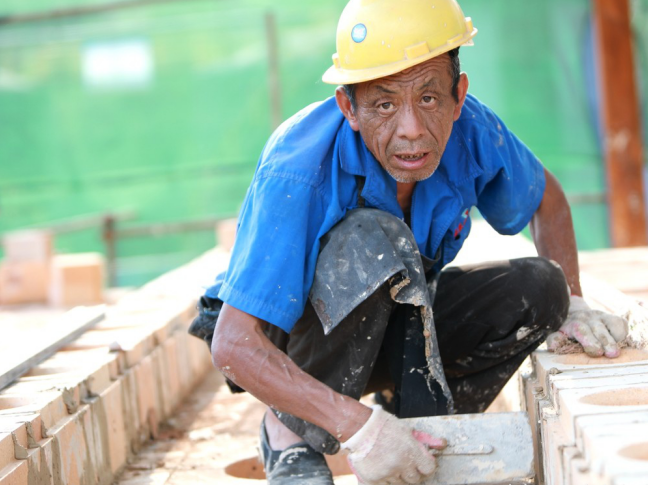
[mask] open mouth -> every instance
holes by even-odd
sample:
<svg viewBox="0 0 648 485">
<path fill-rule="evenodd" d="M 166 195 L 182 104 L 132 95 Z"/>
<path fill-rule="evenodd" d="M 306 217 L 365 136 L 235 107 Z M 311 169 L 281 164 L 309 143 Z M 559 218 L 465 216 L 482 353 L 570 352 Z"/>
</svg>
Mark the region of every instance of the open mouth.
<svg viewBox="0 0 648 485">
<path fill-rule="evenodd" d="M 402 154 L 398 154 L 394 156 L 398 161 L 407 166 L 412 165 L 417 165 L 421 163 L 427 158 L 428 152 L 421 152 L 423 153 Z"/>
</svg>

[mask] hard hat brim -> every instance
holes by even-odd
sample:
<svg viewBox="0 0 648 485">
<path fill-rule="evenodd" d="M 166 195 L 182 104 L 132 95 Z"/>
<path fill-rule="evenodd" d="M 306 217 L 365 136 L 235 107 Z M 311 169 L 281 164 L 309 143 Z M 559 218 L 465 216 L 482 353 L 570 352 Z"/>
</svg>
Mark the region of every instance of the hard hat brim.
<svg viewBox="0 0 648 485">
<path fill-rule="evenodd" d="M 477 29 L 473 28 L 472 32 L 467 32 L 464 36 L 453 42 L 444 45 L 422 56 L 412 59 L 407 59 L 378 67 L 358 70 L 347 70 L 339 68 L 334 65 L 327 70 L 321 78 L 324 83 L 336 85 L 349 84 L 355 84 L 393 75 L 438 56 L 439 56 L 460 46 L 470 46 L 474 45 L 472 39 L 477 33 Z"/>
</svg>

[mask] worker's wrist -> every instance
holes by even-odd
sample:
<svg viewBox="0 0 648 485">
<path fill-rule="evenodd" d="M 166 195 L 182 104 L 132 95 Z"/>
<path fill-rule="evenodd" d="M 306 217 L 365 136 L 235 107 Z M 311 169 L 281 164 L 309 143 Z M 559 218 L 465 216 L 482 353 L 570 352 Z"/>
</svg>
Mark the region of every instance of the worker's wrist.
<svg viewBox="0 0 648 485">
<path fill-rule="evenodd" d="M 356 400 L 354 408 L 346 411 L 345 414 L 346 419 L 340 420 L 337 421 L 338 425 L 335 430 L 336 432 L 335 436 L 341 443 L 345 443 L 358 433 L 363 428 L 373 415 L 373 409 L 357 401 Z"/>
<path fill-rule="evenodd" d="M 350 437 L 345 441 L 341 443 L 342 449 L 350 451 L 354 451 L 358 450 L 360 446 L 367 446 L 372 447 L 385 421 L 389 415 L 384 411 L 380 405 L 375 405 L 371 407 L 371 414 L 364 424 Z"/>
</svg>

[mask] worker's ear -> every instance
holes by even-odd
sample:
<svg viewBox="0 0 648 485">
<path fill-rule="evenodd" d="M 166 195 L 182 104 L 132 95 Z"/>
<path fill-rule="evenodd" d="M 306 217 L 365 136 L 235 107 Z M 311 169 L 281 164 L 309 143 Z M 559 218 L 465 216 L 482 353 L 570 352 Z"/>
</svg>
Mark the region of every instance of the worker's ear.
<svg viewBox="0 0 648 485">
<path fill-rule="evenodd" d="M 347 120 L 352 129 L 357 132 L 359 129 L 358 123 L 353 106 L 343 87 L 339 86 L 335 91 L 336 101 L 338 106 L 340 110 Z"/>
<path fill-rule="evenodd" d="M 458 102 L 454 110 L 454 121 L 456 121 L 460 118 L 462 108 L 465 101 L 468 90 L 469 84 L 468 78 L 466 74 L 461 72 L 457 88 Z"/>
</svg>

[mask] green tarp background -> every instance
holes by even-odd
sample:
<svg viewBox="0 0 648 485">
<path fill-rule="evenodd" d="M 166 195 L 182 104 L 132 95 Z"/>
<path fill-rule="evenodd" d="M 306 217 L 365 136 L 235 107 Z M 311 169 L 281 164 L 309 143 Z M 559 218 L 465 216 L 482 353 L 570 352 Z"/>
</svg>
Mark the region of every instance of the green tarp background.
<svg viewBox="0 0 648 485">
<path fill-rule="evenodd" d="M 0 232 L 88 214 L 133 212 L 137 218 L 122 225 L 232 216 L 237 213 L 260 152 L 271 130 L 265 14 L 273 11 L 278 27 L 282 114 L 285 119 L 306 105 L 331 95 L 334 88 L 319 81 L 334 52 L 335 26 L 345 1 L 249 0 L 190 0 L 152 4 L 92 14 L 4 25 L 1 16 L 43 12 L 78 5 L 104 5 L 107 0 L 4 0 L 0 6 Z M 596 93 L 588 0 L 506 1 L 462 0 L 462 7 L 479 30 L 475 47 L 462 49 L 461 60 L 471 80 L 471 91 L 491 106 L 560 179 L 569 195 L 603 194 L 605 185 L 596 114 Z M 194 257 L 214 244 L 213 230 L 153 238 L 124 239 L 118 242 L 118 280 L 121 285 L 137 285 Z M 573 206 L 579 248 L 592 249 L 609 245 L 605 204 L 575 198 Z M 639 86 L 643 95 L 648 81 L 648 0 L 633 1 Z M 104 251 L 98 228 L 57 237 L 56 245 L 59 252 Z M 132 63 L 121 64 L 119 53 L 131 56 Z"/>
</svg>

